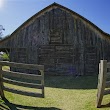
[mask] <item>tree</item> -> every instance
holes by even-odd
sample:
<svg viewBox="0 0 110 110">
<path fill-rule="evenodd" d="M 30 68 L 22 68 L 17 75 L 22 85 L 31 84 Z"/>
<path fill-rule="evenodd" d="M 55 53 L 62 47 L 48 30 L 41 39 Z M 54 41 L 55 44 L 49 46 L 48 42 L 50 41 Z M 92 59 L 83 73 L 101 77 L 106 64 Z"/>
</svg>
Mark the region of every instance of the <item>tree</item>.
<svg viewBox="0 0 110 110">
<path fill-rule="evenodd" d="M 2 31 L 5 30 L 1 24 L 0 26 L 0 41 L 2 39 L 2 35 L 3 35 Z"/>
</svg>

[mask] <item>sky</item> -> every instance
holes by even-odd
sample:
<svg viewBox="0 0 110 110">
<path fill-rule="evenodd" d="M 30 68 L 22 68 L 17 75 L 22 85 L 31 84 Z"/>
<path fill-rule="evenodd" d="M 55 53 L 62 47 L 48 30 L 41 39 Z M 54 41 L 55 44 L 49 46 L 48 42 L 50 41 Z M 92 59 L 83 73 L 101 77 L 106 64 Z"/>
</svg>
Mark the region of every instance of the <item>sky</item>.
<svg viewBox="0 0 110 110">
<path fill-rule="evenodd" d="M 4 25 L 3 26 L 5 29 L 6 30 L 1 32 L 3 32 L 3 37 L 4 37 L 12 33 L 21 25 L 28 19 L 32 16 L 38 12 L 42 9 L 55 2 L 68 8 L 74 11 L 87 19 L 93 23 L 97 26 L 102 30 L 107 33 L 110 34 L 110 0 L 0 0 L 0 25 Z"/>
</svg>

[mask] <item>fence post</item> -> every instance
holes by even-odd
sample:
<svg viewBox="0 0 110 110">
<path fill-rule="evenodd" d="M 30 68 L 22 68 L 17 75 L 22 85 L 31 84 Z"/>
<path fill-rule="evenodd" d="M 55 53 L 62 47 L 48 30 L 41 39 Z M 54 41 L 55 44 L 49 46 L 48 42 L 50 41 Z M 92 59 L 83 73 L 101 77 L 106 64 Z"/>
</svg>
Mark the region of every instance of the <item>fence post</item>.
<svg viewBox="0 0 110 110">
<path fill-rule="evenodd" d="M 0 94 L 2 98 L 6 97 L 4 96 L 3 87 L 3 83 L 2 70 L 2 66 L 0 64 Z"/>
<path fill-rule="evenodd" d="M 44 69 L 42 70 L 40 70 L 42 77 L 41 83 L 42 85 L 42 94 L 44 99 Z"/>
<path fill-rule="evenodd" d="M 101 104 L 103 97 L 105 86 L 106 77 L 107 71 L 107 60 L 101 60 L 100 65 L 99 63 L 100 66 L 99 67 L 100 71 L 99 69 L 99 74 L 98 87 L 97 100 L 97 107 L 101 107 Z"/>
<path fill-rule="evenodd" d="M 98 83 L 97 87 L 98 91 L 97 92 L 97 96 L 99 92 L 99 91 L 98 87 L 99 89 L 100 83 L 100 79 L 101 67 L 101 63 L 99 61 L 99 70 L 98 79 Z"/>
</svg>

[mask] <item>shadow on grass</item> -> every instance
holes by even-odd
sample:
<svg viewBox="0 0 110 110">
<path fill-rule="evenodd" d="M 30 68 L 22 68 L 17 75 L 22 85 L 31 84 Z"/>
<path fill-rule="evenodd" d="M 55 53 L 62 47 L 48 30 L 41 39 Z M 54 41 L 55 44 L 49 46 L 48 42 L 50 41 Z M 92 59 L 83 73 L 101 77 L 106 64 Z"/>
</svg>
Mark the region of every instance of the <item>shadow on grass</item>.
<svg viewBox="0 0 110 110">
<path fill-rule="evenodd" d="M 45 76 L 45 87 L 62 88 L 65 89 L 96 89 L 97 88 L 97 84 L 98 80 L 96 79 L 98 79 L 96 75 L 94 76 L 76 76 L 78 77 L 72 76 Z"/>
<path fill-rule="evenodd" d="M 0 97 L 0 110 L 25 110 L 23 109 L 30 110 L 62 110 L 57 108 L 53 107 L 37 107 L 27 106 L 19 105 L 11 103 L 5 98 L 1 99 Z"/>
<path fill-rule="evenodd" d="M 101 108 L 110 108 L 110 103 L 109 103 L 105 105 L 101 105 L 100 109 Z"/>
</svg>

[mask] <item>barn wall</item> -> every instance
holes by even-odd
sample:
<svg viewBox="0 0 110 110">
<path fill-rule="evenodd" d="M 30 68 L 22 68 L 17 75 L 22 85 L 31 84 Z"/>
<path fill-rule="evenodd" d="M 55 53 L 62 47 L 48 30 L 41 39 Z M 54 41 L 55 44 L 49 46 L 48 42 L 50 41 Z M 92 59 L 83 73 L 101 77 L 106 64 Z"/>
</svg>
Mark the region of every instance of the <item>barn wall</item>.
<svg viewBox="0 0 110 110">
<path fill-rule="evenodd" d="M 53 7 L 53 9 L 49 9 L 33 19 L 33 20 L 29 22 L 15 33 L 14 33 L 10 39 L 2 44 L 2 47 L 7 47 L 7 46 L 11 48 L 10 54 L 11 60 L 12 61 L 20 62 L 45 64 L 46 69 L 49 70 L 51 67 L 54 71 L 58 69 L 58 66 L 61 71 L 63 74 L 65 70 L 66 72 L 67 73 L 72 72 L 72 74 L 82 75 L 87 74 L 85 75 L 97 74 L 98 72 L 98 64 L 100 59 L 105 59 L 110 60 L 109 54 L 110 54 L 109 50 L 110 44 L 107 38 L 95 28 L 87 22 L 83 20 L 83 19 L 72 13 L 68 11 L 58 7 Z M 62 57 L 62 51 L 65 56 Z M 60 55 L 56 58 L 55 54 L 56 55 L 59 55 L 58 54 Z M 49 53 L 50 55 L 48 59 L 48 57 Z M 44 55 L 43 57 L 41 56 Z"/>
</svg>

